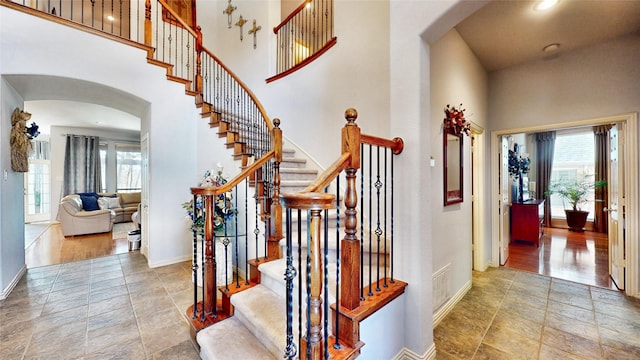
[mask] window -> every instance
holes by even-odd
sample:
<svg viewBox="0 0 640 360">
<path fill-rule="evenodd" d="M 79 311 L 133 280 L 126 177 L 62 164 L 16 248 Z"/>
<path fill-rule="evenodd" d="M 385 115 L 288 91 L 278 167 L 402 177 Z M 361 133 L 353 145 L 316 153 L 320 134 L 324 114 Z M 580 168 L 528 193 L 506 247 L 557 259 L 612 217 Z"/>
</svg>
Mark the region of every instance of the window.
<svg viewBox="0 0 640 360">
<path fill-rule="evenodd" d="M 581 179 L 585 176 L 592 176 L 595 172 L 595 145 L 593 132 L 589 129 L 577 132 L 575 131 L 568 133 L 558 133 L 556 137 L 551 177 L 551 182 L 559 180 L 573 181 Z M 551 204 L 551 217 L 564 219 L 566 217 L 564 211 L 567 207 L 560 196 L 554 194 L 550 196 Z M 582 209 L 589 212 L 588 220 L 593 221 L 594 206 L 593 202 L 594 196 L 593 190 L 588 198 L 588 202 L 582 205 Z"/>
<path fill-rule="evenodd" d="M 116 179 L 116 192 L 132 192 L 141 191 L 141 157 L 140 146 L 126 145 L 116 145 Z"/>
<path fill-rule="evenodd" d="M 100 158 L 101 166 L 101 187 L 102 187 L 101 191 L 103 192 L 107 192 L 107 175 L 106 177 L 107 169 L 107 156 L 108 148 L 107 144 L 101 143 L 99 147 Z"/>
</svg>

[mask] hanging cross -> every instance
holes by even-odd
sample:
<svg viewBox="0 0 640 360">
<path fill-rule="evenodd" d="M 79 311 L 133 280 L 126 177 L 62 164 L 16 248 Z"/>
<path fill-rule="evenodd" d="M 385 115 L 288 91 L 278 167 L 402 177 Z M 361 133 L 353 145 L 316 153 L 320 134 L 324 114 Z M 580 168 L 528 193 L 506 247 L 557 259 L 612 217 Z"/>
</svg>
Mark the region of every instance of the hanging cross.
<svg viewBox="0 0 640 360">
<path fill-rule="evenodd" d="M 238 21 L 235 25 L 240 27 L 240 40 L 243 41 L 243 27 L 248 21 L 244 19 L 243 18 L 241 14 Z"/>
<path fill-rule="evenodd" d="M 249 34 L 253 34 L 254 44 L 253 46 L 255 50 L 257 47 L 257 41 L 256 39 L 257 31 L 261 30 L 261 26 L 256 26 L 256 21 L 254 18 L 253 23 L 253 27 L 248 32 Z"/>
<path fill-rule="evenodd" d="M 232 6 L 231 4 L 231 0 L 228 0 L 228 5 L 224 11 L 223 12 L 224 15 L 225 13 L 228 17 L 228 28 L 230 29 L 232 26 L 232 14 L 237 8 L 236 6 Z"/>
</svg>

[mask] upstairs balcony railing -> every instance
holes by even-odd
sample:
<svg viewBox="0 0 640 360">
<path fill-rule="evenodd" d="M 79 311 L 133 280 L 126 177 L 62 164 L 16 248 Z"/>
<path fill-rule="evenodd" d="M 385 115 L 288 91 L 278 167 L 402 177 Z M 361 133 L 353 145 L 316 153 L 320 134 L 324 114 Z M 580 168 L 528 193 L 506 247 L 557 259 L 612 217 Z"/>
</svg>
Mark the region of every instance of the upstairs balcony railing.
<svg viewBox="0 0 640 360">
<path fill-rule="evenodd" d="M 266 80 L 270 82 L 279 79 L 303 67 L 324 53 L 337 43 L 337 39 L 334 35 L 334 17 L 333 0 L 306 0 L 293 11 L 284 21 L 274 28 L 274 32 L 277 36 L 277 52 L 276 75 Z"/>
</svg>

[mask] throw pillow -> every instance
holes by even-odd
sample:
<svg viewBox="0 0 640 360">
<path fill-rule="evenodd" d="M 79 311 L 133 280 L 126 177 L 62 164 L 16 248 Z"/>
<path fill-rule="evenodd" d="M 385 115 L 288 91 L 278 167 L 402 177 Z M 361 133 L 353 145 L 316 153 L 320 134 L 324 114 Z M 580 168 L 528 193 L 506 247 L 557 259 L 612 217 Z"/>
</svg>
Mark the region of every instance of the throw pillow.
<svg viewBox="0 0 640 360">
<path fill-rule="evenodd" d="M 82 201 L 83 209 L 86 211 L 90 211 L 99 210 L 100 208 L 98 204 L 98 198 L 94 196 L 80 195 L 81 201 Z"/>
<path fill-rule="evenodd" d="M 120 205 L 119 198 L 115 197 L 101 197 L 97 200 L 99 208 L 102 209 L 114 209 L 122 207 Z"/>
<path fill-rule="evenodd" d="M 119 198 L 115 197 L 108 197 L 110 198 L 106 198 L 106 199 L 108 203 L 108 208 L 111 209 L 120 208 L 121 206 L 119 200 Z"/>
<path fill-rule="evenodd" d="M 101 210 L 105 210 L 109 209 L 109 204 L 106 197 L 99 197 L 97 201 L 98 205 Z"/>
</svg>

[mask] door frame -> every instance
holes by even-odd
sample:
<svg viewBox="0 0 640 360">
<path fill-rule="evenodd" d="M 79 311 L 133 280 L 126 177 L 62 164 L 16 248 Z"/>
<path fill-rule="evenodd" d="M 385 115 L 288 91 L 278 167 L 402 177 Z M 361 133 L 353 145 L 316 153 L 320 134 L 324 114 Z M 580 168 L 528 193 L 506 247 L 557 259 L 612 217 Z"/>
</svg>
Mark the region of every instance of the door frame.
<svg viewBox="0 0 640 360">
<path fill-rule="evenodd" d="M 491 132 L 491 197 L 492 201 L 491 218 L 492 227 L 491 236 L 491 266 L 499 267 L 499 234 L 500 218 L 497 205 L 500 199 L 498 179 L 498 174 L 500 167 L 498 156 L 500 143 L 499 138 L 504 135 L 548 131 L 561 128 L 582 127 L 615 123 L 625 123 L 624 130 L 624 152 L 633 156 L 626 156 L 624 160 L 624 173 L 626 217 L 626 269 L 626 280 L 625 293 L 630 296 L 640 298 L 638 282 L 639 276 L 639 253 L 639 209 L 638 186 L 639 182 L 638 171 L 638 113 L 627 113 L 623 114 L 577 121 L 549 124 L 516 129 L 495 130 Z"/>
<path fill-rule="evenodd" d="M 471 172 L 472 176 L 472 251 L 473 257 L 472 262 L 473 270 L 485 271 L 489 265 L 486 260 L 485 249 L 486 249 L 484 240 L 486 232 L 486 209 L 484 192 L 481 190 L 485 188 L 485 159 L 486 135 L 484 128 L 471 121 L 471 131 L 474 139 L 470 147 L 472 162 Z"/>
</svg>

